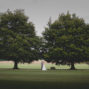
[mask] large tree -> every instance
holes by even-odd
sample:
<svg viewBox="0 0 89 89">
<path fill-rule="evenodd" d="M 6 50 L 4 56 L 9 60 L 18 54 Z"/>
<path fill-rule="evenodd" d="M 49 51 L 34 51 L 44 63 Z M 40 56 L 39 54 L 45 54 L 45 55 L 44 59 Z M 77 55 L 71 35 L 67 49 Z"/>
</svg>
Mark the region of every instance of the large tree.
<svg viewBox="0 0 89 89">
<path fill-rule="evenodd" d="M 81 62 L 86 61 L 87 57 L 88 58 L 89 49 L 88 45 L 89 47 L 89 29 L 87 25 L 82 18 L 77 17 L 75 14 L 72 14 L 72 15 L 68 12 L 67 14 L 63 14 L 59 15 L 58 19 L 56 20 L 52 23 L 51 20 L 49 20 L 48 25 L 48 27 L 46 27 L 44 32 L 43 33 L 44 40 L 45 42 L 45 46 L 43 51 L 44 53 L 44 59 L 49 62 L 53 62 L 57 64 L 67 64 L 71 65 L 71 69 L 75 69 L 74 64 L 74 63 L 78 63 Z M 87 33 L 87 38 L 86 36 Z"/>
<path fill-rule="evenodd" d="M 17 69 L 18 67 L 18 63 L 21 62 L 33 62 L 31 61 L 39 59 L 39 46 L 40 42 L 39 37 L 36 36 L 35 29 L 33 23 L 29 21 L 29 18 L 24 14 L 24 10 L 16 10 L 12 12 L 13 11 L 7 10 L 7 12 L 3 13 L 0 14 L 0 59 L 10 60 L 14 61 L 14 69 Z"/>
</svg>

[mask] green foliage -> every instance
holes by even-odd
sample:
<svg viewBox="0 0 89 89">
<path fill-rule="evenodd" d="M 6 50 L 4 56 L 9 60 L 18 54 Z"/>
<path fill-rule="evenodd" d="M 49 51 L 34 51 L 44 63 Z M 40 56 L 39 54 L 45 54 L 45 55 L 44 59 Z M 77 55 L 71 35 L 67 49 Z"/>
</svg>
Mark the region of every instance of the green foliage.
<svg viewBox="0 0 89 89">
<path fill-rule="evenodd" d="M 12 12 L 9 10 L 7 10 L 7 12 L 1 14 L 0 17 L 0 59 L 13 60 L 13 61 L 22 62 L 32 62 L 34 60 L 38 60 L 39 58 L 39 44 L 40 40 L 39 40 L 40 38 L 36 36 L 35 32 L 35 28 L 33 24 L 33 23 L 28 21 L 28 17 L 25 15 L 23 10 L 16 10 L 13 12 Z"/>
<path fill-rule="evenodd" d="M 77 62 L 80 62 L 87 61 L 89 57 L 88 55 L 89 53 L 88 45 L 89 47 L 89 25 L 86 24 L 83 19 L 78 17 L 74 14 L 72 15 L 68 12 L 67 14 L 63 14 L 59 15 L 58 19 L 53 22 L 53 23 L 51 22 L 50 26 L 46 27 L 44 33 L 43 31 L 43 36 L 45 40 L 45 49 L 46 51 L 44 53 L 44 58 L 49 62 L 55 62 L 57 64 L 71 64 L 71 65 Z"/>
</svg>

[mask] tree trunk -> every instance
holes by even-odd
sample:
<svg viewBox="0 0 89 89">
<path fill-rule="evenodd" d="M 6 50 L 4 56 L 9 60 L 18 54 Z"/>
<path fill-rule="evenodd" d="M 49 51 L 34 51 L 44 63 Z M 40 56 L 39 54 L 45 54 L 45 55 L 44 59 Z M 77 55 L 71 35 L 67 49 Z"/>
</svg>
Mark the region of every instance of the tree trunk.
<svg viewBox="0 0 89 89">
<path fill-rule="evenodd" d="M 69 69 L 74 70 L 75 70 L 74 62 L 71 62 L 71 68 Z"/>
<path fill-rule="evenodd" d="M 12 69 L 18 69 L 18 62 L 16 61 L 14 61 L 14 68 Z"/>
</svg>

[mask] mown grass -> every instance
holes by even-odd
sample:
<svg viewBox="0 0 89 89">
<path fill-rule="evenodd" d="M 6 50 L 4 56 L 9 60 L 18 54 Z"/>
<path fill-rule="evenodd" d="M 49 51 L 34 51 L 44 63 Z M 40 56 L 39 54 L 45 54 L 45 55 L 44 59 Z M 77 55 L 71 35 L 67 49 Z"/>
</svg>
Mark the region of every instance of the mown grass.
<svg viewBox="0 0 89 89">
<path fill-rule="evenodd" d="M 38 64 L 30 64 L 26 63 L 22 64 L 24 63 L 19 63 L 18 66 L 20 69 L 41 69 L 41 64 L 40 63 Z M 51 68 L 49 67 L 55 67 L 57 69 L 70 69 L 70 66 L 66 65 L 57 65 L 53 64 L 49 63 L 51 64 L 45 64 L 46 68 L 49 69 Z M 75 64 L 76 69 L 89 69 L 89 65 L 84 63 L 79 63 L 81 64 Z M 12 63 L 0 63 L 0 68 L 13 68 L 14 64 Z"/>
<path fill-rule="evenodd" d="M 13 63 L 0 63 L 0 89 L 89 89 L 89 65 L 85 64 L 75 64 L 76 69 L 79 69 L 77 70 L 69 70 L 70 67 L 66 65 L 63 66 L 63 65 L 58 66 L 53 64 L 45 64 L 47 69 L 49 70 L 45 71 L 42 71 L 40 70 L 41 66 L 40 64 L 30 64 L 24 63 L 26 64 L 20 64 L 19 62 L 19 70 L 13 70 Z M 50 67 L 54 67 L 58 70 L 50 70 L 49 71 Z"/>
<path fill-rule="evenodd" d="M 69 70 L 51 70 L 43 71 L 39 70 L 23 69 L 16 70 L 10 69 L 0 69 L 0 89 L 89 89 L 89 70 L 73 70 L 75 71 Z"/>
</svg>

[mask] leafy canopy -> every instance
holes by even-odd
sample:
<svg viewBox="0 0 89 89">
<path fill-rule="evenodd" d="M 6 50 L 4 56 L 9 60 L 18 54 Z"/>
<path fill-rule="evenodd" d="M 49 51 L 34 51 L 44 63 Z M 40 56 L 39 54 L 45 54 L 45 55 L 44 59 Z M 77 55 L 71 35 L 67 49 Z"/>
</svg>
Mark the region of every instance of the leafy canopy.
<svg viewBox="0 0 89 89">
<path fill-rule="evenodd" d="M 71 63 L 73 64 L 77 62 L 81 62 L 86 61 L 88 60 L 85 60 L 89 58 L 88 53 L 89 55 L 89 25 L 86 24 L 83 19 L 76 16 L 76 14 L 70 14 L 68 11 L 67 14 L 62 13 L 61 16 L 60 14 L 57 20 L 55 20 L 52 24 L 51 20 L 49 20 L 48 25 L 48 27 L 46 27 L 44 33 L 43 31 L 44 42 L 45 40 L 44 55 L 44 59 L 48 61 L 49 62 L 53 62 L 57 64 L 71 64 Z"/>
<path fill-rule="evenodd" d="M 28 17 L 24 14 L 24 10 L 16 10 L 12 12 L 13 11 L 7 10 L 7 12 L 3 13 L 0 14 L 0 56 L 1 54 L 0 59 L 4 59 L 9 60 L 20 62 L 33 62 L 31 61 L 39 59 L 39 41 L 40 43 L 39 37 L 36 36 L 34 24 L 31 22 L 30 22 Z"/>
</svg>

